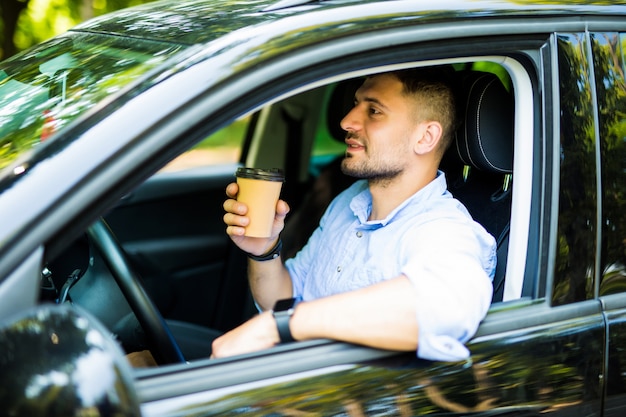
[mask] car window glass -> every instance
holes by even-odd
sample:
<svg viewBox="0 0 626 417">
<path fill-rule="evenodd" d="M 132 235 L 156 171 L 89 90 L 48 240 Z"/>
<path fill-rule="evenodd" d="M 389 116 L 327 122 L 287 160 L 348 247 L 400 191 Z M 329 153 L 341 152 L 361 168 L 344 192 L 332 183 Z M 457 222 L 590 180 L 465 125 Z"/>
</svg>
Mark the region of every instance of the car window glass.
<svg viewBox="0 0 626 417">
<path fill-rule="evenodd" d="M 182 154 L 165 166 L 161 171 L 177 171 L 204 166 L 222 164 L 230 164 L 238 162 L 241 158 L 242 148 L 251 120 L 252 116 L 246 116 L 237 120 L 212 134 L 192 148 Z"/>
<path fill-rule="evenodd" d="M 94 106 L 163 61 L 182 47 L 177 45 L 135 40 L 131 48 L 127 41 L 113 37 L 88 34 L 70 34 L 69 34 L 4 61 L 0 71 L 0 169 L 8 165 L 18 156 L 46 140 L 76 118 Z"/>
<path fill-rule="evenodd" d="M 626 44 L 626 35 L 614 33 L 592 34 L 599 121 L 602 180 L 602 248 L 603 252 L 601 270 L 600 295 L 626 291 L 626 118 L 626 83 L 624 57 L 624 48 Z"/>
<path fill-rule="evenodd" d="M 560 182 L 558 236 L 552 303 L 558 305 L 593 298 L 594 294 L 593 278 L 595 269 L 597 200 L 596 191 L 596 162 L 594 122 L 589 69 L 586 62 L 586 44 L 584 34 L 558 35 L 559 89 L 561 117 L 560 126 Z"/>
</svg>

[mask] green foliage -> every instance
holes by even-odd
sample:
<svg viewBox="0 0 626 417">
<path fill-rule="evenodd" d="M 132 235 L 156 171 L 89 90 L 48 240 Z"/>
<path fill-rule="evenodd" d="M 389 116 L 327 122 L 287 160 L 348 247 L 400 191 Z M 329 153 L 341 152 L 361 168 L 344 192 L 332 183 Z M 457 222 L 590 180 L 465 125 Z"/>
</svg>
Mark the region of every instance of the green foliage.
<svg viewBox="0 0 626 417">
<path fill-rule="evenodd" d="M 0 29 L 0 40 L 3 44 L 6 38 L 11 38 L 14 49 L 6 47 L 7 51 L 0 51 L 0 58 L 4 59 L 16 52 L 23 50 L 66 31 L 72 27 L 87 19 L 117 10 L 153 1 L 154 0 L 6 0 L 0 6 Z M 15 30 L 12 34 L 10 28 L 16 23 Z M 15 20 L 13 16 L 17 16 L 17 22 L 9 22 Z"/>
</svg>

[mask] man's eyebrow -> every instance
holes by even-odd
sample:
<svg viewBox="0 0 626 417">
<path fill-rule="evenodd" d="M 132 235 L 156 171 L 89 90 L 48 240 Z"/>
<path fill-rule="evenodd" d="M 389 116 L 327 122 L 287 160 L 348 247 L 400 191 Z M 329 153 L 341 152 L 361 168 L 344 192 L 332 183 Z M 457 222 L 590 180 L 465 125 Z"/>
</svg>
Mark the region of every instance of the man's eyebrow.
<svg viewBox="0 0 626 417">
<path fill-rule="evenodd" d="M 381 101 L 374 97 L 372 97 L 364 96 L 361 101 L 375 104 L 381 107 L 386 110 L 388 110 L 388 107 L 383 103 Z M 356 95 L 355 96 L 355 102 L 359 102 L 359 101 Z"/>
</svg>

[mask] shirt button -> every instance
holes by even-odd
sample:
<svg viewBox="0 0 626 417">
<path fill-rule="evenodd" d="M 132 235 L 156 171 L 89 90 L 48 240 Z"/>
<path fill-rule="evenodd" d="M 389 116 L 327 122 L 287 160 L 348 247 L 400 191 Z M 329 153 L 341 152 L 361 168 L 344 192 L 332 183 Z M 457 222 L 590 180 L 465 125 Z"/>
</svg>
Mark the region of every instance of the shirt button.
<svg viewBox="0 0 626 417">
<path fill-rule="evenodd" d="M 363 235 L 362 231 L 357 231 L 356 234 L 357 238 L 361 238 Z"/>
<path fill-rule="evenodd" d="M 337 266 L 337 272 L 341 272 L 342 268 L 341 266 Z"/>
</svg>

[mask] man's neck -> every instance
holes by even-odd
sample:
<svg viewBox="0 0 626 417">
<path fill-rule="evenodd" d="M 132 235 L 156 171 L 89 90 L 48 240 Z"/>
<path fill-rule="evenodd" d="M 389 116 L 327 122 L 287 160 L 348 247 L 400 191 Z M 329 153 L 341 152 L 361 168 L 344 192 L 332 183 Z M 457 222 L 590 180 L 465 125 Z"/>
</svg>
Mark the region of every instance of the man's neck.
<svg viewBox="0 0 626 417">
<path fill-rule="evenodd" d="M 418 174 L 404 172 L 398 176 L 392 179 L 380 180 L 369 180 L 369 189 L 372 196 L 372 210 L 368 220 L 381 220 L 385 218 L 395 209 L 406 200 L 423 188 L 436 178 L 437 174 L 437 168 Z"/>
</svg>

